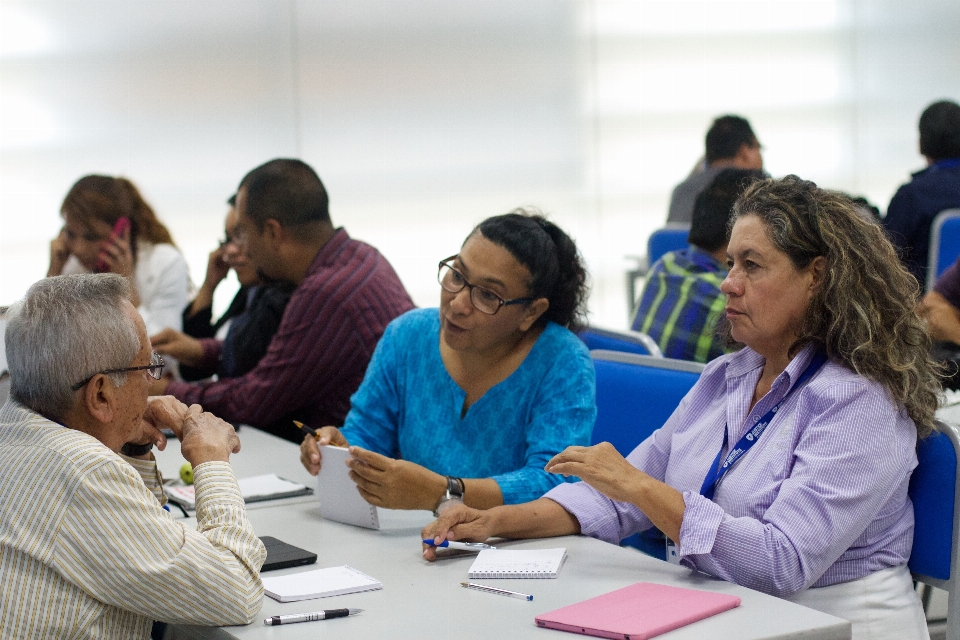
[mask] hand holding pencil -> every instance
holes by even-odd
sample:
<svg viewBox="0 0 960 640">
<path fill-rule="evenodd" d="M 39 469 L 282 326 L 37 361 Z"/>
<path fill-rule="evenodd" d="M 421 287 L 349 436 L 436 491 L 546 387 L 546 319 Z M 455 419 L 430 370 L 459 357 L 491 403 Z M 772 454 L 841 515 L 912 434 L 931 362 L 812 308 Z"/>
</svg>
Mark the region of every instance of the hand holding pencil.
<svg viewBox="0 0 960 640">
<path fill-rule="evenodd" d="M 326 426 L 316 430 L 298 421 L 293 421 L 294 427 L 299 429 L 305 435 L 300 447 L 300 461 L 310 474 L 315 476 L 319 473 L 321 462 L 320 445 L 330 445 L 344 447 L 350 446 L 338 428 L 331 426 Z"/>
</svg>

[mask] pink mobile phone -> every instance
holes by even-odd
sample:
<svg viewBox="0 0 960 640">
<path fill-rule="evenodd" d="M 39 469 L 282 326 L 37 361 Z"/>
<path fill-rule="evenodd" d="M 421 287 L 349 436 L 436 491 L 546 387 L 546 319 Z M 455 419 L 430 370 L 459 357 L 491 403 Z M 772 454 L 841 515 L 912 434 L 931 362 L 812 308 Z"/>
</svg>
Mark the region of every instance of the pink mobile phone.
<svg viewBox="0 0 960 640">
<path fill-rule="evenodd" d="M 113 228 L 111 233 L 110 238 L 107 242 L 111 243 L 128 233 L 131 227 L 129 217 L 123 216 L 118 219 Z M 96 272 L 101 273 L 108 271 L 110 266 L 105 259 L 105 251 L 101 250 L 96 267 Z"/>
</svg>

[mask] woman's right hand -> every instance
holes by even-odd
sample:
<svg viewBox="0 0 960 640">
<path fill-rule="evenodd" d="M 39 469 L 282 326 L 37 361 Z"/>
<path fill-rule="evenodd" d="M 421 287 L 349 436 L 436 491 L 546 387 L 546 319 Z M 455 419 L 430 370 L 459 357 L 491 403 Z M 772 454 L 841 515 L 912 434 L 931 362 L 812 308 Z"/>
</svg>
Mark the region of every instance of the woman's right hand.
<svg viewBox="0 0 960 640">
<path fill-rule="evenodd" d="M 337 427 L 330 426 L 326 426 L 316 431 L 318 436 L 306 435 L 300 447 L 300 461 L 309 473 L 314 476 L 318 475 L 321 465 L 321 454 L 319 448 L 320 445 L 330 445 L 342 447 L 349 446 L 348 442 Z"/>
<path fill-rule="evenodd" d="M 422 541 L 432 539 L 437 545 L 446 540 L 477 542 L 483 542 L 496 535 L 494 529 L 493 514 L 498 510 L 478 510 L 461 504 L 457 504 L 443 510 L 439 518 L 422 529 L 421 536 Z M 428 544 L 423 544 L 423 557 L 429 561 L 434 561 L 436 557 L 436 547 Z"/>
<path fill-rule="evenodd" d="M 47 276 L 49 277 L 63 274 L 62 273 L 66 262 L 69 257 L 70 253 L 66 240 L 66 229 L 64 226 L 60 231 L 57 237 L 50 242 L 50 262 Z"/>
</svg>

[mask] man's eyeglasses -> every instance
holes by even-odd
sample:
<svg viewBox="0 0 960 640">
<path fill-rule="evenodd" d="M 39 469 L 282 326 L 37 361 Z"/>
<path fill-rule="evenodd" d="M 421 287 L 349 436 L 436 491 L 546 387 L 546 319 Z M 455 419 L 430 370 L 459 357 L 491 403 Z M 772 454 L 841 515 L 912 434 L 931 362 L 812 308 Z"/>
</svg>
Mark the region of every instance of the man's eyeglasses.
<svg viewBox="0 0 960 640">
<path fill-rule="evenodd" d="M 153 351 L 150 365 L 105 370 L 95 373 L 82 381 L 75 384 L 71 387 L 72 391 L 77 391 L 92 380 L 97 375 L 103 374 L 105 375 L 109 374 L 147 370 L 151 377 L 156 380 L 160 379 L 165 362 L 159 354 Z"/>
<path fill-rule="evenodd" d="M 452 256 L 439 263 L 438 278 L 439 283 L 443 289 L 451 293 L 458 293 L 465 287 L 469 288 L 471 302 L 478 311 L 490 315 L 495 315 L 501 307 L 532 302 L 535 298 L 527 297 L 505 300 L 490 290 L 468 282 L 461 272 L 457 270 L 449 263 L 458 256 Z"/>
</svg>

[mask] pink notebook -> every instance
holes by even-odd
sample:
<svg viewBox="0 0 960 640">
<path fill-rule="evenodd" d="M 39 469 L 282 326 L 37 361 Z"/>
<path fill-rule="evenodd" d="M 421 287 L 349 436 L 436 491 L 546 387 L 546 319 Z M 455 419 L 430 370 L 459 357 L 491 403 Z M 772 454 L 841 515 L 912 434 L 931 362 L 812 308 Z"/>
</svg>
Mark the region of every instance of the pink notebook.
<svg viewBox="0 0 960 640">
<path fill-rule="evenodd" d="M 715 593 L 641 582 L 609 593 L 538 616 L 536 622 L 538 626 L 599 637 L 628 640 L 645 640 L 739 606 L 742 601 L 739 597 Z"/>
</svg>

